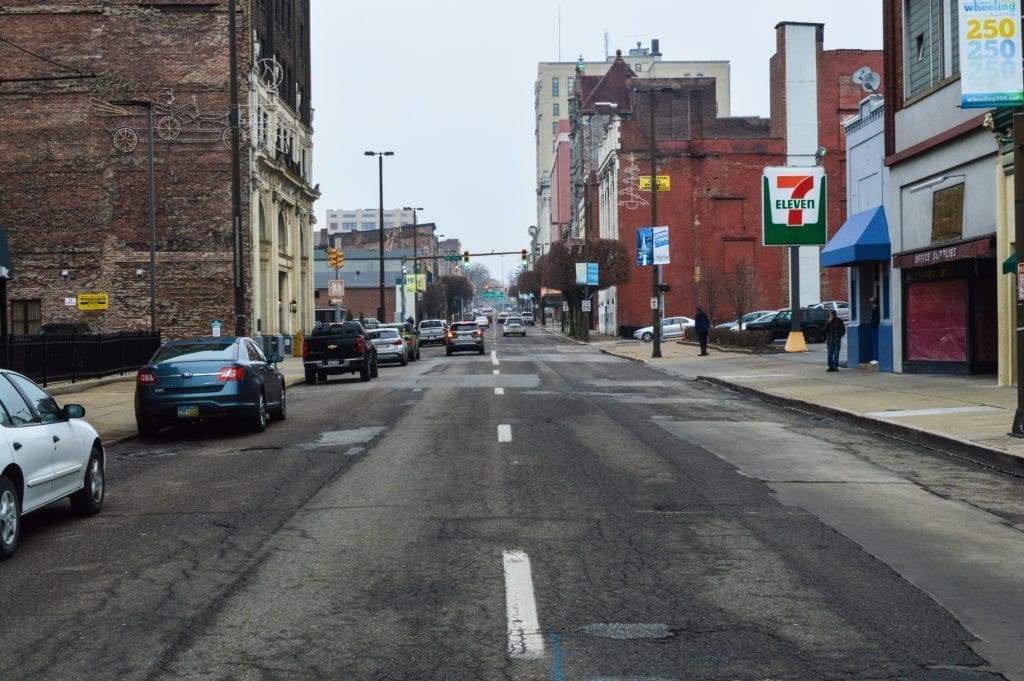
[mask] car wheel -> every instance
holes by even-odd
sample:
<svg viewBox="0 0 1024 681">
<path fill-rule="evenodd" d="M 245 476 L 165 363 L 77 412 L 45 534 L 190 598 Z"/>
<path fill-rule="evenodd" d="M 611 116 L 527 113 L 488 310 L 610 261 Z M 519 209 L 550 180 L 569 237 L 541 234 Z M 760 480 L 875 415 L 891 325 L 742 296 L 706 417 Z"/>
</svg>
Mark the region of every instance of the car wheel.
<svg viewBox="0 0 1024 681">
<path fill-rule="evenodd" d="M 251 418 L 250 427 L 253 432 L 261 432 L 265 431 L 269 420 L 268 412 L 264 396 L 261 390 L 257 397 L 256 408 L 255 412 Z"/>
<path fill-rule="evenodd" d="M 807 342 L 814 343 L 820 343 L 822 340 L 822 335 L 819 329 L 813 327 L 806 329 L 805 334 Z"/>
<path fill-rule="evenodd" d="M 507 337 L 508 334 L 503 332 L 503 337 Z"/>
<path fill-rule="evenodd" d="M 653 341 L 653 333 L 651 332 L 647 332 L 642 335 L 642 341 L 646 342 L 650 342 Z"/>
<path fill-rule="evenodd" d="M 102 509 L 105 497 L 105 474 L 102 456 L 98 447 L 94 446 L 91 453 L 86 469 L 83 488 L 71 495 L 70 502 L 73 510 L 78 514 L 84 516 L 94 515 Z"/>
<path fill-rule="evenodd" d="M 400 358 L 400 365 L 403 366 L 407 366 L 408 364 L 408 359 L 407 354 L 403 353 Z"/>
<path fill-rule="evenodd" d="M 285 420 L 287 416 L 287 409 L 286 392 L 284 387 L 282 384 L 280 403 L 277 409 L 276 408 L 271 417 L 275 420 Z"/>
<path fill-rule="evenodd" d="M 317 382 L 317 375 L 315 371 L 316 370 L 308 369 L 305 372 L 305 380 L 306 384 L 311 385 L 315 385 Z"/>
<path fill-rule="evenodd" d="M 446 355 L 448 356 L 452 356 L 453 352 L 450 348 L 446 348 Z"/>
<path fill-rule="evenodd" d="M 317 375 L 317 380 L 319 383 L 323 383 L 327 381 L 327 374 L 324 372 L 318 372 Z"/>
<path fill-rule="evenodd" d="M 420 348 L 418 346 L 415 354 L 415 358 L 418 362 L 420 360 L 421 356 Z"/>
<path fill-rule="evenodd" d="M 140 438 L 147 440 L 157 439 L 160 429 L 160 425 L 157 423 L 139 420 L 137 423 L 137 428 Z"/>
<path fill-rule="evenodd" d="M 379 360 L 375 355 L 371 368 L 371 378 L 377 378 L 379 375 Z"/>
<path fill-rule="evenodd" d="M 485 349 L 482 345 L 480 349 L 479 348 L 479 353 L 480 355 L 484 355 L 485 353 Z"/>
<path fill-rule="evenodd" d="M 366 361 L 359 370 L 360 380 L 366 382 L 371 380 L 371 374 L 369 361 Z"/>
<path fill-rule="evenodd" d="M 20 504 L 16 490 L 12 482 L 5 476 L 0 476 L 0 560 L 8 559 L 13 555 L 17 546 L 20 530 Z"/>
</svg>

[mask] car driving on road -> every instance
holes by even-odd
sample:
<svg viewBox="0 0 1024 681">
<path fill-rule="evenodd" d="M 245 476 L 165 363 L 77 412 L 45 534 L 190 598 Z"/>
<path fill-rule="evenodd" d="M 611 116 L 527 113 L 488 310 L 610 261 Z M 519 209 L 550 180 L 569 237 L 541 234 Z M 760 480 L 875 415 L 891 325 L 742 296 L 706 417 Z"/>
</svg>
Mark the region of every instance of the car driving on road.
<svg viewBox="0 0 1024 681">
<path fill-rule="evenodd" d="M 526 328 L 521 317 L 515 316 L 510 316 L 505 319 L 502 329 L 502 335 L 506 337 L 510 335 L 519 335 L 525 338 L 526 332 Z"/>
<path fill-rule="evenodd" d="M 446 354 L 450 357 L 454 352 L 463 351 L 476 351 L 480 354 L 484 354 L 485 350 L 484 337 L 484 332 L 480 325 L 475 322 L 456 322 L 452 324 L 446 335 Z"/>
<path fill-rule="evenodd" d="M 379 328 L 367 332 L 367 336 L 376 348 L 378 362 L 397 362 L 403 366 L 407 365 L 409 361 L 405 340 L 397 328 Z"/>
</svg>

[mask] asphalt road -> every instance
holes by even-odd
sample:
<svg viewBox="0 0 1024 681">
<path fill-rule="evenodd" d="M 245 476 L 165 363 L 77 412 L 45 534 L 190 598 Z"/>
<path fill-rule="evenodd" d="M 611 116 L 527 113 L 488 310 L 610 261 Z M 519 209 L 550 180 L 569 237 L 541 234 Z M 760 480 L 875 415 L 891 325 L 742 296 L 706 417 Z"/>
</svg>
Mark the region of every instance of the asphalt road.
<svg viewBox="0 0 1024 681">
<path fill-rule="evenodd" d="M 0 567 L 4 590 L 0 679 L 539 679 L 596 681 L 694 679 L 1024 679 L 1023 592 L 1017 577 L 1024 557 L 1024 483 L 1019 479 L 691 381 L 533 331 L 524 339 L 488 334 L 488 353 L 445 356 L 442 347 L 423 348 L 422 360 L 406 367 L 382 366 L 380 377 L 366 384 L 350 376 L 290 389 L 288 418 L 258 436 L 218 427 L 167 433 L 158 443 L 126 442 L 109 448 L 107 506 L 99 516 L 82 520 L 61 503 L 25 518 L 18 554 Z"/>
</svg>

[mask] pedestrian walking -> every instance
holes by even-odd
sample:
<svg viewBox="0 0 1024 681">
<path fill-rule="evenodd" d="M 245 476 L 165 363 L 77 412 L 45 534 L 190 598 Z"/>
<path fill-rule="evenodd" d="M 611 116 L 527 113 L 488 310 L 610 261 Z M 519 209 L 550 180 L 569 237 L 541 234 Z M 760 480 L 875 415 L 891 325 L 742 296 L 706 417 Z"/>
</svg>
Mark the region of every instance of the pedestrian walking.
<svg viewBox="0 0 1024 681">
<path fill-rule="evenodd" d="M 872 358 L 869 364 L 878 365 L 879 349 L 879 335 L 880 317 L 879 302 L 877 297 L 873 296 L 868 300 L 872 307 L 870 319 L 870 324 L 872 344 Z"/>
<path fill-rule="evenodd" d="M 695 330 L 698 336 L 700 347 L 700 356 L 708 356 L 707 347 L 707 343 L 710 326 L 709 318 L 699 305 L 695 317 Z"/>
<path fill-rule="evenodd" d="M 845 334 L 845 324 L 839 317 L 834 309 L 829 311 L 829 316 L 825 330 L 825 338 L 827 345 L 827 362 L 828 366 L 827 371 L 831 372 L 838 371 L 839 360 L 842 338 Z"/>
</svg>

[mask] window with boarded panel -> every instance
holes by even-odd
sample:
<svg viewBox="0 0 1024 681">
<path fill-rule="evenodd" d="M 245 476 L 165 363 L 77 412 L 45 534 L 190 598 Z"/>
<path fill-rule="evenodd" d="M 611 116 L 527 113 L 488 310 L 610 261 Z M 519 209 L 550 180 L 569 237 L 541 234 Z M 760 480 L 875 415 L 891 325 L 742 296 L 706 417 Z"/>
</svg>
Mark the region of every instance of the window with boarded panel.
<svg viewBox="0 0 1024 681">
<path fill-rule="evenodd" d="M 932 243 L 938 243 L 962 238 L 963 228 L 964 184 L 960 183 L 951 187 L 933 192 L 932 232 L 931 237 Z"/>
</svg>

